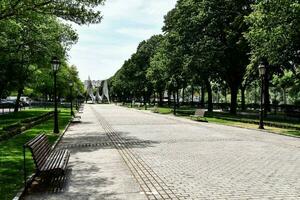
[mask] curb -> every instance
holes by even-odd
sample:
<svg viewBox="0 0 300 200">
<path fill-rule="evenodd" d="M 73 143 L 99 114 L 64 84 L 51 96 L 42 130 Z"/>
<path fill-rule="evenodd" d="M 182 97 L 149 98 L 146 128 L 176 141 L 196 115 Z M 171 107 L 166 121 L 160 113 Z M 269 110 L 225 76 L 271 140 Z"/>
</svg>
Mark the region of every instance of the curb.
<svg viewBox="0 0 300 200">
<path fill-rule="evenodd" d="M 59 142 L 61 141 L 62 137 L 63 137 L 70 126 L 72 122 L 72 119 L 70 119 L 67 125 L 63 131 L 52 146 L 51 148 L 52 150 L 55 149 Z M 12 200 L 22 200 L 25 194 L 25 187 L 22 187 L 16 195 Z M 33 180 L 35 176 L 35 174 L 31 174 L 27 180 L 27 183 L 31 183 Z"/>
</svg>

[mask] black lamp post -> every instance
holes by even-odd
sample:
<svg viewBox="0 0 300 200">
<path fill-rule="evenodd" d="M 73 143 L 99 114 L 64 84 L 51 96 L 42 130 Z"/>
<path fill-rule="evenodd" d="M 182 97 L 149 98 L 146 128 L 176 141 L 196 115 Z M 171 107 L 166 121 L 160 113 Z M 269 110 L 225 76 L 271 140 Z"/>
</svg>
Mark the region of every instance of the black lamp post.
<svg viewBox="0 0 300 200">
<path fill-rule="evenodd" d="M 76 89 L 76 97 L 75 95 L 76 99 L 76 108 L 77 112 L 79 110 L 79 106 L 78 103 L 79 105 L 78 100 L 79 91 L 80 90 Z"/>
<path fill-rule="evenodd" d="M 173 81 L 174 94 L 173 95 L 174 101 L 174 105 L 173 114 L 176 115 L 176 105 L 177 107 L 176 103 L 177 105 L 176 98 L 176 93 L 177 83 L 175 79 Z"/>
<path fill-rule="evenodd" d="M 266 72 L 266 68 L 264 64 L 265 63 L 261 63 L 258 68 L 259 69 L 259 73 L 261 80 L 261 91 L 260 108 L 260 114 L 259 129 L 264 129 L 264 124 L 263 120 L 264 114 L 264 77 Z"/>
<path fill-rule="evenodd" d="M 70 111 L 71 116 L 74 116 L 73 107 L 73 93 L 72 95 L 73 82 L 70 81 L 69 83 L 70 89 L 70 107 L 71 113 Z"/>
<path fill-rule="evenodd" d="M 53 57 L 51 61 L 53 71 L 54 75 L 54 131 L 52 132 L 57 133 L 59 133 L 58 120 L 57 102 L 57 73 L 59 69 L 61 63 L 59 59 L 57 57 Z"/>
</svg>

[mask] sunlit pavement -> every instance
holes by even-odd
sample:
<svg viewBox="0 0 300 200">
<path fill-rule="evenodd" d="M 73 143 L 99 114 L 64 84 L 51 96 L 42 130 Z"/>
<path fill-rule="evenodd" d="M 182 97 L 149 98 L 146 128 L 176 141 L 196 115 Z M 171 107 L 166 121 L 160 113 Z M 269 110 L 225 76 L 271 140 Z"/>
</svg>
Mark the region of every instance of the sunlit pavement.
<svg viewBox="0 0 300 200">
<path fill-rule="evenodd" d="M 58 148 L 68 148 L 71 152 L 69 171 L 61 189 L 43 190 L 38 188 L 25 198 L 29 199 L 177 199 L 300 199 L 300 139 L 258 131 L 213 124 L 193 122 L 189 120 L 142 111 L 133 110 L 112 105 L 85 105 L 82 123 L 72 125 L 67 132 Z"/>
</svg>

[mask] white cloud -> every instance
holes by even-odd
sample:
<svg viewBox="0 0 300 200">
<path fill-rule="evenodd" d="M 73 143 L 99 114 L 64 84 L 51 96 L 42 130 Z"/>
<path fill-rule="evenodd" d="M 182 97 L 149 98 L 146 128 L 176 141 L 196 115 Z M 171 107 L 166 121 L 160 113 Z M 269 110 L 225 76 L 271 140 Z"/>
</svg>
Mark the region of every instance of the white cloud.
<svg viewBox="0 0 300 200">
<path fill-rule="evenodd" d="M 153 35 L 158 33 L 158 31 L 154 29 L 146 28 L 121 28 L 117 30 L 117 32 L 128 36 L 133 37 L 144 39 L 150 38 Z"/>
<path fill-rule="evenodd" d="M 140 41 L 150 38 L 152 35 L 161 33 L 161 28 L 163 25 L 163 16 L 175 6 L 176 0 L 108 0 L 103 7 L 100 8 L 104 16 L 102 23 L 96 25 L 84 26 L 74 25 L 75 29 L 77 29 L 80 38 L 78 43 L 72 49 L 70 53 L 70 63 L 75 64 L 78 68 L 81 80 L 86 80 L 89 74 L 94 79 L 105 79 L 111 76 L 121 67 L 125 60 L 129 58 L 135 51 Z"/>
</svg>

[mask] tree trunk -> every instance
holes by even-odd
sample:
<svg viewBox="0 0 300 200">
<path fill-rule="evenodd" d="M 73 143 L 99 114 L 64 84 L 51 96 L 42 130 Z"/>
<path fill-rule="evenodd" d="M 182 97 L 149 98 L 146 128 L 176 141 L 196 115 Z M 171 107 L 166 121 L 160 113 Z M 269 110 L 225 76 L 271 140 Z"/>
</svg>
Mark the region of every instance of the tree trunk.
<svg viewBox="0 0 300 200">
<path fill-rule="evenodd" d="M 173 113 L 175 117 L 176 114 L 176 90 L 174 90 L 173 93 Z"/>
<path fill-rule="evenodd" d="M 246 87 L 242 86 L 241 87 L 241 105 L 242 111 L 245 111 L 246 110 L 245 101 L 245 91 Z"/>
<path fill-rule="evenodd" d="M 220 101 L 220 92 L 218 87 L 217 94 L 217 102 L 219 105 Z"/>
<path fill-rule="evenodd" d="M 269 111 L 270 113 L 270 100 L 269 85 L 270 85 L 269 82 L 269 78 L 271 75 L 269 71 L 269 67 L 266 68 L 266 73 L 264 79 L 264 104 L 265 116 Z"/>
<path fill-rule="evenodd" d="M 144 102 L 143 100 L 144 106 L 146 106 L 147 100 L 147 99 L 145 94 L 143 98 Z"/>
<path fill-rule="evenodd" d="M 192 85 L 191 89 L 192 95 L 191 105 L 193 108 L 194 102 L 194 86 Z"/>
<path fill-rule="evenodd" d="M 283 90 L 282 89 L 283 92 L 283 96 L 282 94 L 283 97 L 283 101 L 285 106 L 287 103 L 286 90 L 284 87 Z"/>
<path fill-rule="evenodd" d="M 183 88 L 182 91 L 182 103 L 184 106 L 185 100 L 185 88 Z"/>
<path fill-rule="evenodd" d="M 257 84 L 255 81 L 254 88 L 254 104 L 257 104 Z"/>
<path fill-rule="evenodd" d="M 201 96 L 200 103 L 200 107 L 204 108 L 205 104 L 205 88 L 203 85 L 201 88 Z"/>
<path fill-rule="evenodd" d="M 180 107 L 179 94 L 179 89 L 177 89 L 176 91 L 177 97 L 176 95 L 177 99 L 177 107 L 179 108 Z"/>
<path fill-rule="evenodd" d="M 2 99 L 4 95 L 3 96 L 4 91 L 4 87 L 1 87 L 0 85 L 0 99 Z"/>
<path fill-rule="evenodd" d="M 163 99 L 164 93 L 165 92 L 161 91 L 159 93 L 159 106 L 162 106 L 163 104 Z"/>
<path fill-rule="evenodd" d="M 210 82 L 207 80 L 205 82 L 206 88 L 208 95 L 208 102 L 207 100 L 208 107 L 208 111 L 211 112 L 213 111 L 212 95 L 212 91 Z"/>
<path fill-rule="evenodd" d="M 227 100 L 227 88 L 225 88 L 224 92 L 225 100 L 226 105 L 228 101 Z"/>
<path fill-rule="evenodd" d="M 230 111 L 230 113 L 235 115 L 237 112 L 237 97 L 238 89 L 237 85 L 232 85 L 231 87 L 230 85 L 231 96 Z"/>
<path fill-rule="evenodd" d="M 22 94 L 23 94 L 23 87 L 20 87 L 18 90 L 17 98 L 15 103 L 14 112 L 18 112 L 19 110 L 20 99 Z"/>
<path fill-rule="evenodd" d="M 169 109 L 171 105 L 171 93 L 169 89 L 168 91 L 168 105 Z"/>
</svg>

